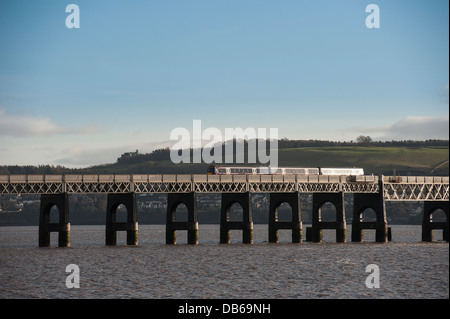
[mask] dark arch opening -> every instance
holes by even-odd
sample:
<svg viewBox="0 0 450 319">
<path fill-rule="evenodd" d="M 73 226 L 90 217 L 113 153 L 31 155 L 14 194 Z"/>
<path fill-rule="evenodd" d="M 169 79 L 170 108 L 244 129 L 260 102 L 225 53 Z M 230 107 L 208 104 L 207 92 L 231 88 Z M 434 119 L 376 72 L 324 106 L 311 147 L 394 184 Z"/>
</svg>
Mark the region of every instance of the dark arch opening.
<svg viewBox="0 0 450 319">
<path fill-rule="evenodd" d="M 292 208 L 290 204 L 286 202 L 281 202 L 275 209 L 275 220 L 278 221 L 292 221 Z"/>
<path fill-rule="evenodd" d="M 229 221 L 242 221 L 243 219 L 243 207 L 237 202 L 233 202 L 235 203 L 230 204 L 227 209 L 227 214 L 229 218 Z"/>
<path fill-rule="evenodd" d="M 360 213 L 360 221 L 366 223 L 376 223 L 377 221 L 377 215 L 375 211 L 370 207 L 365 207 L 367 208 L 362 209 Z M 363 229 L 363 234 L 364 242 L 375 242 L 376 240 L 376 229 L 374 228 L 367 228 Z"/>
<path fill-rule="evenodd" d="M 126 206 L 122 204 L 118 204 L 116 208 L 115 207 L 115 212 L 113 212 L 113 216 L 115 216 L 115 222 L 127 222 L 127 210 Z"/>
<path fill-rule="evenodd" d="M 438 208 L 431 212 L 430 217 L 430 222 L 446 222 L 448 221 L 448 217 L 444 210 L 440 208 Z"/>
<path fill-rule="evenodd" d="M 448 216 L 446 212 L 442 209 L 440 208 L 435 208 L 430 214 L 430 222 L 431 224 L 438 223 L 443 224 L 447 224 L 447 227 L 433 229 L 431 230 L 432 234 L 432 238 L 433 238 L 438 241 L 441 239 L 444 241 L 448 241 Z M 446 228 L 446 230 L 443 229 Z"/>
<path fill-rule="evenodd" d="M 319 208 L 318 215 L 319 213 L 319 221 L 326 222 L 333 222 L 337 220 L 337 211 L 335 205 L 330 202 L 324 202 Z"/>
<path fill-rule="evenodd" d="M 366 222 L 376 222 L 377 220 L 377 215 L 376 213 L 372 208 L 368 207 L 362 211 L 360 217 L 361 221 Z"/>
<path fill-rule="evenodd" d="M 188 209 L 186 205 L 182 202 L 180 202 L 173 206 L 172 213 L 174 217 L 174 221 L 181 222 L 187 222 L 188 220 Z"/>
<path fill-rule="evenodd" d="M 59 207 L 54 204 L 49 204 L 47 207 L 48 213 L 47 212 L 48 216 L 47 216 L 49 224 L 50 223 L 59 223 Z M 50 232 L 50 246 L 58 246 L 58 232 Z"/>
<path fill-rule="evenodd" d="M 53 204 L 48 205 L 50 206 L 51 205 L 48 210 L 49 218 L 49 222 L 52 223 L 59 223 L 59 210 L 57 206 Z"/>
</svg>

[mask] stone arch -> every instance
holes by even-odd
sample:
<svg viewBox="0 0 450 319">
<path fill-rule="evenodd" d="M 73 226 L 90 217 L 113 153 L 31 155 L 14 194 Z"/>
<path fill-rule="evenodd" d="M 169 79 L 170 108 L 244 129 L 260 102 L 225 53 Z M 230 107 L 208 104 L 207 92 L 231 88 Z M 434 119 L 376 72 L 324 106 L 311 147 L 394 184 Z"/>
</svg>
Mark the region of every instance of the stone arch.
<svg viewBox="0 0 450 319">
<path fill-rule="evenodd" d="M 58 232 L 58 247 L 70 247 L 70 227 L 69 216 L 68 193 L 63 193 L 61 194 L 45 194 L 41 195 L 39 227 L 39 247 L 46 247 L 50 246 L 50 232 Z M 57 208 L 58 221 L 54 221 L 50 219 L 50 213 L 53 207 Z"/>
<path fill-rule="evenodd" d="M 375 229 L 375 242 L 388 242 L 389 239 L 385 205 L 385 201 L 383 195 L 383 193 L 380 189 L 380 193 L 355 193 L 354 196 L 353 210 L 352 231 L 352 242 L 363 242 L 363 229 Z M 377 219 L 374 221 L 364 221 L 363 216 L 364 212 L 369 209 L 374 211 Z"/>
<path fill-rule="evenodd" d="M 449 201 L 425 201 L 424 204 L 424 212 L 422 224 L 422 241 L 426 241 L 430 242 L 433 241 L 433 230 L 441 229 L 443 232 L 443 240 L 449 242 Z M 440 222 L 433 222 L 433 214 L 440 210 L 441 210 L 445 213 L 446 221 Z"/>
<path fill-rule="evenodd" d="M 322 242 L 322 229 L 336 229 L 336 242 L 346 242 L 346 230 L 345 213 L 344 192 L 339 192 L 337 193 L 314 193 L 313 196 L 312 227 L 307 238 L 314 242 Z M 326 203 L 330 203 L 335 206 L 336 213 L 336 217 L 335 221 L 322 221 L 322 208 Z"/>
<path fill-rule="evenodd" d="M 292 243 L 300 243 L 302 240 L 302 227 L 300 207 L 300 199 L 298 191 L 293 193 L 270 193 L 269 218 L 269 242 L 275 243 L 278 242 L 278 230 L 285 229 L 292 230 Z M 290 208 L 291 214 L 291 218 L 287 221 L 283 220 L 279 221 L 279 209 L 283 204 L 287 204 Z"/>
<path fill-rule="evenodd" d="M 166 244 L 176 244 L 176 230 L 187 230 L 187 240 L 188 244 L 198 244 L 198 228 L 197 205 L 196 192 L 191 192 L 189 193 L 169 193 L 167 203 L 166 230 Z M 177 221 L 176 216 L 176 212 L 180 205 L 185 205 L 187 212 L 187 221 Z"/>
<path fill-rule="evenodd" d="M 253 243 L 253 224 L 252 217 L 251 194 L 248 192 L 244 193 L 222 193 L 221 215 L 220 228 L 220 243 L 230 243 L 230 230 L 242 230 L 243 236 L 243 243 Z M 230 213 L 231 207 L 235 204 L 239 204 L 242 208 L 243 212 L 242 221 L 230 221 Z"/>
<path fill-rule="evenodd" d="M 127 237 L 127 245 L 138 245 L 138 229 L 136 205 L 136 193 L 130 193 L 116 194 L 112 193 L 107 195 L 106 224 L 105 237 L 106 245 L 117 245 L 117 231 L 126 231 Z M 120 205 L 123 205 L 126 209 L 126 221 L 117 221 L 117 210 Z"/>
</svg>

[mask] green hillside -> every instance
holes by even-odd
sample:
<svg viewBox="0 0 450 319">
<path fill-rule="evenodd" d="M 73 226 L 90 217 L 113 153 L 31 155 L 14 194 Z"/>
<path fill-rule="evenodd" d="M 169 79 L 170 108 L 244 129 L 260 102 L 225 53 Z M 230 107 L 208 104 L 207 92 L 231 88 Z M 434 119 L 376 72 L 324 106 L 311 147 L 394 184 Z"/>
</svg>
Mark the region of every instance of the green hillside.
<svg viewBox="0 0 450 319">
<path fill-rule="evenodd" d="M 303 147 L 278 149 L 279 166 L 302 167 L 363 167 L 366 174 L 403 175 L 449 175 L 449 147 L 387 147 L 369 146 L 365 147 L 359 146 L 323 146 L 319 147 Z M 145 174 L 158 173 L 205 173 L 208 164 L 174 164 L 169 160 L 149 161 L 136 159 L 133 163 L 119 163 L 95 166 L 86 171 L 92 172 L 113 173 L 141 173 Z"/>
<path fill-rule="evenodd" d="M 289 147 L 296 141 L 290 141 L 288 145 L 280 143 L 278 153 L 279 167 L 359 167 L 364 168 L 366 174 L 385 175 L 426 175 L 445 176 L 449 175 L 449 151 L 448 140 L 442 145 L 427 145 L 411 146 L 411 142 L 404 142 L 404 145 L 394 145 L 387 143 L 374 143 L 366 146 L 354 143 L 347 143 L 342 145 L 335 143 L 328 145 Z M 79 169 L 69 169 L 58 166 L 6 166 L 0 167 L 0 174 L 78 174 L 82 173 L 117 174 L 205 174 L 209 163 L 193 164 L 174 164 L 170 159 L 170 153 L 168 149 L 160 149 L 148 154 L 132 153 L 125 153 L 113 163 L 100 165 Z M 234 164 L 255 166 L 266 164 Z M 230 165 L 228 164 L 215 164 L 219 165 Z"/>
<path fill-rule="evenodd" d="M 363 168 L 367 174 L 381 174 L 390 175 L 395 173 L 398 175 L 449 175 L 449 151 L 448 147 L 379 147 L 341 146 L 339 147 L 310 147 L 304 148 L 282 149 L 279 152 L 279 166 L 306 166 L 311 165 L 325 167 L 349 167 L 354 166 Z"/>
</svg>

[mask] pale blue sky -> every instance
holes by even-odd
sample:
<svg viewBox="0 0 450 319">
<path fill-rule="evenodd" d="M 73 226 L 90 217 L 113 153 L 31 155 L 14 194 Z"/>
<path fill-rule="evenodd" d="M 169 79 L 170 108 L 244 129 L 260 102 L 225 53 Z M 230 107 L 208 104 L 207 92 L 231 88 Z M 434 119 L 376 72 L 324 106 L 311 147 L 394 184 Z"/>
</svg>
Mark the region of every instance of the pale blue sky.
<svg viewBox="0 0 450 319">
<path fill-rule="evenodd" d="M 143 152 L 167 144 L 171 130 L 177 127 L 192 129 L 192 120 L 200 119 L 203 127 L 279 128 L 279 138 L 351 140 L 362 134 L 381 139 L 403 139 L 448 138 L 449 33 L 449 2 L 445 0 L 336 1 L 328 0 L 260 0 L 120 1 L 0 0 L 0 164 L 61 164 L 69 166 L 81 166 L 114 161 L 121 153 L 139 148 Z M 65 8 L 71 2 L 80 7 L 80 29 L 67 29 Z M 367 29 L 365 8 L 372 2 L 380 7 L 380 29 Z"/>
</svg>

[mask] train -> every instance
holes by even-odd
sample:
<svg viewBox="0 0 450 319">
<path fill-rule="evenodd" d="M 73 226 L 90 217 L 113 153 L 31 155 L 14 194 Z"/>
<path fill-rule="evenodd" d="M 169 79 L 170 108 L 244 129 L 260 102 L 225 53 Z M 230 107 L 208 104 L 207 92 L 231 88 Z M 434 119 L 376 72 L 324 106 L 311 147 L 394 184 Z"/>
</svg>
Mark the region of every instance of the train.
<svg viewBox="0 0 450 319">
<path fill-rule="evenodd" d="M 361 168 L 331 168 L 313 167 L 307 168 L 285 167 L 272 168 L 270 167 L 217 167 L 213 165 L 210 165 L 207 170 L 207 175 L 221 175 L 240 174 L 263 175 L 281 174 L 282 175 L 290 174 L 309 175 L 347 175 L 349 176 L 364 175 L 364 170 Z"/>
</svg>

